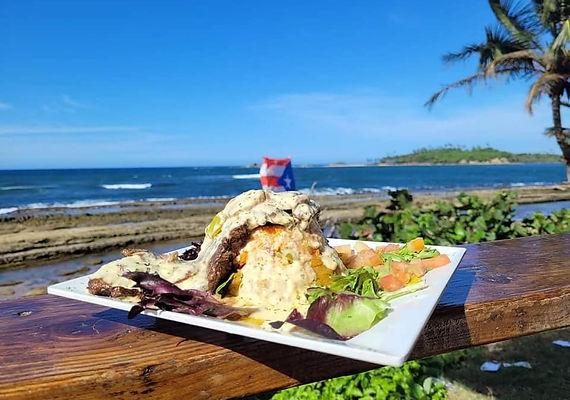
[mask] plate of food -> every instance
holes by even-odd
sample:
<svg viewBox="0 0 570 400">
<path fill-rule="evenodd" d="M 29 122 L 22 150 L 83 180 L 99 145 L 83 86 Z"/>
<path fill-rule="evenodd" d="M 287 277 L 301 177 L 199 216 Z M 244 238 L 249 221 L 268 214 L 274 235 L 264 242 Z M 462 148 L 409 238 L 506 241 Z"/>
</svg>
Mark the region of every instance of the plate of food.
<svg viewBox="0 0 570 400">
<path fill-rule="evenodd" d="M 95 273 L 50 286 L 47 293 L 127 311 L 129 319 L 144 314 L 182 323 L 383 365 L 399 366 L 406 360 L 466 249 L 456 247 L 426 246 L 422 238 L 417 238 L 402 244 L 331 239 L 324 238 L 318 222 L 319 206 L 306 195 L 298 192 L 277 193 L 263 190 L 252 190 L 235 197 L 217 214 L 206 228 L 204 241 L 170 253 L 159 255 L 141 249 L 128 249 L 123 252 L 124 257 L 104 265 Z"/>
</svg>

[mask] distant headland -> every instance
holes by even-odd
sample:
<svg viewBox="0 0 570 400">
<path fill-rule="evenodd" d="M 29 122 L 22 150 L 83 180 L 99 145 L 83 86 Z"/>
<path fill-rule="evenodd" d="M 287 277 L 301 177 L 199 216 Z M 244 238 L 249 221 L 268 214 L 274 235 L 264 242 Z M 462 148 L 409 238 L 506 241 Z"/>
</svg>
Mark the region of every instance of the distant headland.
<svg viewBox="0 0 570 400">
<path fill-rule="evenodd" d="M 470 149 L 452 146 L 446 146 L 438 148 L 422 148 L 407 154 L 383 157 L 376 162 L 375 165 L 416 165 L 461 164 L 498 164 L 521 163 L 548 163 L 561 162 L 561 156 L 557 154 L 543 153 L 514 153 L 498 150 L 491 147 L 474 147 Z"/>
</svg>

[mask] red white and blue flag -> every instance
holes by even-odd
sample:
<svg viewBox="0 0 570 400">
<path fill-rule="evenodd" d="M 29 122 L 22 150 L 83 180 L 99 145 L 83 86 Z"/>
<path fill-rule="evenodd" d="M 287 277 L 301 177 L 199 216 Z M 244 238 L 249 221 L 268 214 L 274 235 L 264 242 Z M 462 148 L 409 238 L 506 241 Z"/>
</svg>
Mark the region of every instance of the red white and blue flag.
<svg viewBox="0 0 570 400">
<path fill-rule="evenodd" d="M 263 157 L 263 161 L 260 170 L 260 179 L 263 189 L 267 189 L 275 191 L 287 191 L 296 190 L 291 161 L 289 158 L 283 159 L 274 159 L 266 157 Z"/>
</svg>

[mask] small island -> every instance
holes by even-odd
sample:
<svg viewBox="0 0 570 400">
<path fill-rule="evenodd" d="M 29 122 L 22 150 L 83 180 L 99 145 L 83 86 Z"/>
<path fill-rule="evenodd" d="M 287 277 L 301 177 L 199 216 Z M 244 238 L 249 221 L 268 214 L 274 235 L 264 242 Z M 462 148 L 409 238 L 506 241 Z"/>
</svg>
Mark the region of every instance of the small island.
<svg viewBox="0 0 570 400">
<path fill-rule="evenodd" d="M 499 150 L 489 147 L 474 147 L 470 149 L 456 146 L 447 146 L 438 148 L 422 148 L 414 151 L 408 154 L 383 157 L 377 161 L 376 165 L 422 165 L 445 164 L 498 164 L 521 163 L 550 163 L 561 162 L 561 157 L 559 154 L 539 153 L 513 153 Z"/>
</svg>

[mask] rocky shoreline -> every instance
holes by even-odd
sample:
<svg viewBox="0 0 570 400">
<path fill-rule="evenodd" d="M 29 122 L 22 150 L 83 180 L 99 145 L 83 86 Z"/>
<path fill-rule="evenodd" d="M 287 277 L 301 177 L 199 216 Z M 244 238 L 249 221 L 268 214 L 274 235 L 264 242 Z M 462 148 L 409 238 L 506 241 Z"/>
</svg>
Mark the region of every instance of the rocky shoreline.
<svg viewBox="0 0 570 400">
<path fill-rule="evenodd" d="M 0 218 L 0 269 L 28 267 L 54 260 L 60 260 L 132 246 L 144 246 L 145 244 L 169 241 L 189 241 L 202 237 L 204 228 L 216 212 L 222 209 L 227 199 L 221 198 L 207 201 L 195 200 L 180 200 L 173 202 L 131 204 L 127 207 L 100 207 L 96 209 L 75 209 L 71 212 L 55 209 L 34 213 L 26 212 Z M 355 195 L 339 195 L 315 197 L 322 206 L 321 222 L 328 224 L 357 219 L 361 216 L 364 208 L 369 205 L 376 205 L 381 208 L 387 205 L 387 196 Z M 570 200 L 570 186 L 566 185 L 510 188 L 517 193 L 521 204 Z M 427 193 L 423 192 L 415 194 L 416 201 L 423 204 L 456 196 L 458 192 L 439 192 Z M 487 198 L 496 194 L 500 189 L 469 190 L 469 192 Z"/>
</svg>

